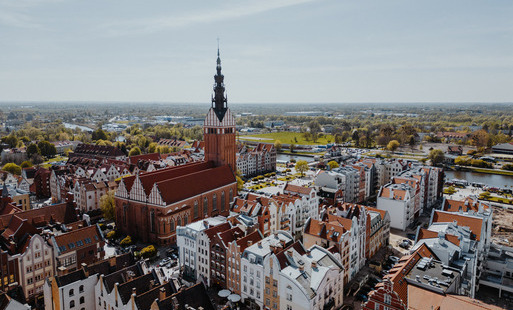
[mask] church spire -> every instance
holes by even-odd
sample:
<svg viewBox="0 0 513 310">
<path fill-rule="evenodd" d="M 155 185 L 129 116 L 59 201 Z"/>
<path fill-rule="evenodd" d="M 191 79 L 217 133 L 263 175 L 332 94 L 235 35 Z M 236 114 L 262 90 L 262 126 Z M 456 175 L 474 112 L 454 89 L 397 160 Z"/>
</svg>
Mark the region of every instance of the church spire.
<svg viewBox="0 0 513 310">
<path fill-rule="evenodd" d="M 221 62 L 219 48 L 219 40 L 218 42 L 217 59 L 216 74 L 214 77 L 215 82 L 213 88 L 212 102 L 212 106 L 216 114 L 221 122 L 224 117 L 224 115 L 227 109 L 227 99 L 225 95 L 224 77 L 221 72 Z"/>
</svg>

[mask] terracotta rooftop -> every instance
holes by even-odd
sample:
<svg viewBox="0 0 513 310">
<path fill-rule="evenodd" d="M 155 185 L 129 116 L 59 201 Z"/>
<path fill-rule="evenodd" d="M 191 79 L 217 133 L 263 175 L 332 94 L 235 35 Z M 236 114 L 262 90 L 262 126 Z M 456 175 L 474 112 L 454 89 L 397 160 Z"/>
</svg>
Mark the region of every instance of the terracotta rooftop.
<svg viewBox="0 0 513 310">
<path fill-rule="evenodd" d="M 446 211 L 453 212 L 457 212 L 461 209 L 463 212 L 467 212 L 471 210 L 475 212 L 479 212 L 479 204 L 483 204 L 483 209 L 486 210 L 490 209 L 490 206 L 481 202 L 477 201 L 474 200 L 468 197 L 466 199 L 462 200 L 457 200 L 445 199 L 444 201 L 443 210 Z"/>
<path fill-rule="evenodd" d="M 481 218 L 472 216 L 453 213 L 448 213 L 438 210 L 434 212 L 432 223 L 448 223 L 455 222 L 459 226 L 469 227 L 471 234 L 471 239 L 479 241 L 481 236 L 483 221 Z"/>
<path fill-rule="evenodd" d="M 310 219 L 308 223 L 305 228 L 305 234 L 307 234 L 318 237 L 322 239 L 333 241 L 338 243 L 341 239 L 346 230 L 344 227 L 337 223 L 328 223 L 314 219 Z"/>
<path fill-rule="evenodd" d="M 413 285 L 408 285 L 408 309 L 413 310 L 438 310 L 453 309 L 476 310 L 500 310 L 502 308 L 479 301 L 465 296 L 448 294 L 444 295 L 438 294 L 433 292 Z"/>
<path fill-rule="evenodd" d="M 300 186 L 287 183 L 285 187 L 284 186 L 284 191 L 288 191 L 296 193 L 303 195 L 308 195 L 312 192 L 313 188 Z"/>
<path fill-rule="evenodd" d="M 68 232 L 54 237 L 55 245 L 58 249 L 60 255 L 83 248 L 90 246 L 93 243 L 97 243 L 103 241 L 102 235 L 97 225 L 93 225 L 87 227 Z"/>
<path fill-rule="evenodd" d="M 431 231 L 423 228 L 422 227 L 419 231 L 418 237 L 417 238 L 417 242 L 420 240 L 425 239 L 438 238 L 438 232 Z M 450 242 L 458 246 L 459 246 L 460 242 L 460 241 L 457 236 L 456 236 L 449 234 L 445 234 L 445 239 Z"/>
</svg>

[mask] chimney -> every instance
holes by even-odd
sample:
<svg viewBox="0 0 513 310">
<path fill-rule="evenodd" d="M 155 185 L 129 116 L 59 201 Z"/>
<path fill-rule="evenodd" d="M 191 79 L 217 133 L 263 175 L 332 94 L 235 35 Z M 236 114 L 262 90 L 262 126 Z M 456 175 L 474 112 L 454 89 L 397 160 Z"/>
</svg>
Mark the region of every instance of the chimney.
<svg viewBox="0 0 513 310">
<path fill-rule="evenodd" d="M 136 295 L 136 289 L 134 286 L 132 289 L 132 294 L 135 295 Z"/>
<path fill-rule="evenodd" d="M 261 248 L 262 248 L 262 243 L 260 240 L 258 243 L 258 247 Z"/>
<path fill-rule="evenodd" d="M 253 243 L 252 240 L 248 240 L 247 242 L 248 248 L 250 245 L 251 247 Z"/>
<path fill-rule="evenodd" d="M 280 240 L 280 241 L 282 248 L 285 248 L 286 243 L 285 240 Z"/>
<path fill-rule="evenodd" d="M 306 253 L 309 258 L 311 255 L 311 250 L 307 250 Z"/>
<path fill-rule="evenodd" d="M 287 250 L 287 255 L 291 257 L 292 257 L 292 253 L 293 253 L 291 249 Z"/>
<path fill-rule="evenodd" d="M 316 269 L 317 267 L 317 262 L 316 261 L 312 261 L 311 264 L 312 269 Z"/>
<path fill-rule="evenodd" d="M 153 288 L 155 285 L 155 281 L 154 280 L 150 280 L 150 288 Z"/>
<path fill-rule="evenodd" d="M 299 271 L 302 272 L 304 272 L 304 266 L 300 265 L 299 267 Z"/>
<path fill-rule="evenodd" d="M 161 287 L 159 293 L 159 298 L 160 300 L 164 300 L 166 297 L 166 291 L 164 287 Z"/>
</svg>

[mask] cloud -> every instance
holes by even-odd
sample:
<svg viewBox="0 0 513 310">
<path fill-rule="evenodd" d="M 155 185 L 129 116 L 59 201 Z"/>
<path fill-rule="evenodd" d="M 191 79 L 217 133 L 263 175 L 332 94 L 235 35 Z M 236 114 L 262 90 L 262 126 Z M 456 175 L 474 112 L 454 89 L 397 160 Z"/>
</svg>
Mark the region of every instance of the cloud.
<svg viewBox="0 0 513 310">
<path fill-rule="evenodd" d="M 41 27 L 41 25 L 33 21 L 33 19 L 28 15 L 24 13 L 2 10 L 0 6 L 0 24 L 11 27 L 24 28 L 37 28 Z"/>
<path fill-rule="evenodd" d="M 232 19 L 253 15 L 273 10 L 302 4 L 319 0 L 251 0 L 237 6 L 225 7 L 214 10 L 210 10 L 206 12 L 196 12 L 192 14 L 177 16 L 163 16 L 151 18 L 136 19 L 125 21 L 117 21 L 103 24 L 99 27 L 107 32 L 107 34 L 112 36 L 133 34 L 146 34 L 171 29 L 179 28 L 199 24 L 203 24 Z"/>
</svg>

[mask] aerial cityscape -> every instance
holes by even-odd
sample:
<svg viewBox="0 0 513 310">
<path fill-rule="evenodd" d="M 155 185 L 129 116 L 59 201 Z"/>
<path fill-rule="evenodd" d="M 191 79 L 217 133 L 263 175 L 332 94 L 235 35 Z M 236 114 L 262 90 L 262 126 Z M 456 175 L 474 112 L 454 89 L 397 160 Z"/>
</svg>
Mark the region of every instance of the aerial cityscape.
<svg viewBox="0 0 513 310">
<path fill-rule="evenodd" d="M 513 309 L 513 88 L 513 42 L 502 42 L 513 36 L 513 3 L 441 2 L 411 4 L 405 1 L 358 3 L 330 0 L 211 2 L 196 5 L 163 3 L 150 8 L 134 1 L 105 3 L 47 0 L 0 1 L 0 33 L 3 37 L 0 67 L 0 310 L 37 309 L 104 310 L 339 309 L 378 310 Z"/>
</svg>

